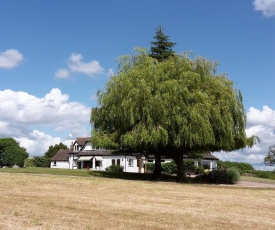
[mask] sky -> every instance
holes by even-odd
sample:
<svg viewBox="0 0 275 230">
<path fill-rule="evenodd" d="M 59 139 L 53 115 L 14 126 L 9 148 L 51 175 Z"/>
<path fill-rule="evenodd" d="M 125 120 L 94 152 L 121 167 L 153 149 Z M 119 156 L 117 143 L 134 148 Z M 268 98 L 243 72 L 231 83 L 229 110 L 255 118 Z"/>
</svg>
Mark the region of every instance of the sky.
<svg viewBox="0 0 275 230">
<path fill-rule="evenodd" d="M 0 137 L 11 137 L 19 141 L 21 146 L 26 148 L 31 157 L 44 155 L 49 146 L 62 142 L 68 145 L 77 137 L 90 136 L 91 131 L 90 118 L 90 110 L 97 105 L 97 91 L 103 89 L 106 83 L 117 70 L 117 58 L 123 55 L 132 54 L 136 46 L 150 49 L 150 42 L 154 40 L 155 30 L 160 24 L 171 41 L 177 43 L 173 50 L 179 53 L 189 51 L 195 56 L 201 56 L 219 63 L 218 73 L 228 73 L 228 78 L 232 80 L 236 89 L 240 89 L 243 95 L 243 101 L 247 116 L 246 136 L 257 135 L 262 141 L 252 148 L 231 152 L 213 153 L 222 160 L 245 162 L 252 164 L 256 169 L 273 170 L 275 167 L 265 167 L 262 162 L 270 146 L 275 144 L 275 97 L 273 88 L 275 84 L 275 0 L 233 0 L 229 1 L 213 0 L 108 0 L 1 0 L 0 5 Z"/>
</svg>

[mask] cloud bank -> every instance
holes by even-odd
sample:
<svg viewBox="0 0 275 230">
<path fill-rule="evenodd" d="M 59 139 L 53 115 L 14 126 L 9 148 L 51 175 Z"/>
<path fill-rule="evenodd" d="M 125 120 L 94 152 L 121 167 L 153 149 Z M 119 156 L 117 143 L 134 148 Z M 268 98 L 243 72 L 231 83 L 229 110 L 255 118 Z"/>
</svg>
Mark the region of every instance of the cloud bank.
<svg viewBox="0 0 275 230">
<path fill-rule="evenodd" d="M 247 125 L 246 132 L 248 137 L 254 135 L 258 136 L 261 140 L 261 142 L 252 148 L 248 148 L 241 150 L 233 152 L 227 152 L 215 153 L 215 155 L 222 160 L 235 161 L 244 162 L 252 164 L 255 168 L 265 170 L 271 170 L 275 169 L 275 167 L 266 166 L 262 163 L 264 159 L 268 152 L 268 147 L 275 144 L 275 110 L 273 110 L 267 106 L 262 106 L 264 107 L 260 110 L 253 107 L 250 107 L 247 113 Z"/>
<path fill-rule="evenodd" d="M 41 98 L 36 97 L 25 92 L 18 92 L 7 89 L 3 91 L 0 91 L 0 137 L 12 137 L 20 142 L 21 146 L 25 147 L 31 156 L 39 155 L 43 155 L 50 145 L 52 145 L 62 142 L 68 144 L 71 142 L 65 138 L 69 135 L 71 140 L 78 136 L 86 136 L 90 134 L 89 122 L 91 109 L 78 102 L 70 102 L 68 94 L 63 94 L 59 89 L 55 88 Z M 66 137 L 61 138 L 62 135 Z"/>
<path fill-rule="evenodd" d="M 275 16 L 275 0 L 254 0 L 253 2 L 254 8 L 256 11 L 260 11 L 262 12 L 264 16 L 269 17 Z"/>
<path fill-rule="evenodd" d="M 9 49 L 5 51 L 0 53 L 0 68 L 7 69 L 11 69 L 17 67 L 24 59 L 23 55 L 17 50 L 15 49 Z"/>
<path fill-rule="evenodd" d="M 68 59 L 67 68 L 62 68 L 57 70 L 55 74 L 55 77 L 59 79 L 67 79 L 74 73 L 81 73 L 90 76 L 95 76 L 100 74 L 103 73 L 104 69 L 101 67 L 99 62 L 95 60 L 93 60 L 89 62 L 84 62 L 83 60 L 83 56 L 80 54 L 76 53 L 72 53 Z"/>
</svg>

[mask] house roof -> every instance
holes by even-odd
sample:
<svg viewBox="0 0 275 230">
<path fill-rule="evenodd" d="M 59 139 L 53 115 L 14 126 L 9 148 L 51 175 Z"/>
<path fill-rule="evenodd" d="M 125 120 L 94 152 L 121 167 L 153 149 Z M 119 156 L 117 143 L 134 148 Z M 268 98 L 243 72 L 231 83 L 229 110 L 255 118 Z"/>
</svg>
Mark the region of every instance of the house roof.
<svg viewBox="0 0 275 230">
<path fill-rule="evenodd" d="M 124 155 L 126 154 L 119 153 L 113 152 L 115 151 L 105 150 L 98 149 L 94 150 L 84 151 L 77 152 L 79 153 L 75 155 L 78 156 L 104 156 L 119 155 Z"/>
<path fill-rule="evenodd" d="M 86 142 L 91 140 L 91 137 L 77 137 L 73 144 L 78 143 L 78 145 L 83 146 Z"/>
<path fill-rule="evenodd" d="M 71 151 L 67 149 L 66 150 L 60 149 L 51 160 L 52 161 L 64 161 L 68 160 L 69 156 L 69 154 Z"/>
<path fill-rule="evenodd" d="M 220 160 L 218 158 L 213 155 L 209 152 L 204 154 L 204 158 L 202 159 L 207 159 L 216 160 Z"/>
</svg>

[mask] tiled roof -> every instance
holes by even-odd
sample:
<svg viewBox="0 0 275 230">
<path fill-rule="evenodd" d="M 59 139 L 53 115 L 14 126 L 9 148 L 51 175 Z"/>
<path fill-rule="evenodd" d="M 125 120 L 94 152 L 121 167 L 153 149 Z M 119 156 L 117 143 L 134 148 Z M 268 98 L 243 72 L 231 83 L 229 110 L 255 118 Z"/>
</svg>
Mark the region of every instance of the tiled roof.
<svg viewBox="0 0 275 230">
<path fill-rule="evenodd" d="M 68 160 L 69 156 L 69 154 L 71 151 L 67 149 L 67 150 L 60 149 L 56 154 L 51 160 L 52 161 L 64 161 Z"/>
<path fill-rule="evenodd" d="M 126 154 L 116 152 L 114 151 L 107 150 L 95 149 L 97 150 L 81 151 L 75 156 L 104 156 L 119 155 L 123 155 L 123 156 Z"/>
<path fill-rule="evenodd" d="M 204 155 L 204 159 L 218 160 L 220 160 L 218 158 L 213 155 L 209 152 Z"/>
<path fill-rule="evenodd" d="M 74 143 L 74 145 L 77 141 L 78 145 L 83 146 L 86 142 L 91 140 L 91 137 L 77 137 Z"/>
</svg>

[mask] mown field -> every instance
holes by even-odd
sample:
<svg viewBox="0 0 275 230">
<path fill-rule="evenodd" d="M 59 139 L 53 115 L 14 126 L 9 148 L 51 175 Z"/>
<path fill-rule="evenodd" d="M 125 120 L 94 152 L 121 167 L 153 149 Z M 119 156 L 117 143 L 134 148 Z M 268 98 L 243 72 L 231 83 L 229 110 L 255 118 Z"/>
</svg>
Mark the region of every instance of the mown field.
<svg viewBox="0 0 275 230">
<path fill-rule="evenodd" d="M 67 171 L 46 171 L 42 170 L 18 171 L 9 169 L 5 170 L 0 169 L 0 229 L 275 229 L 274 211 L 275 207 L 275 189 L 269 188 L 249 188 L 232 185 L 223 185 L 180 184 L 172 182 L 157 182 L 142 180 L 135 180 L 110 178 L 80 170 L 71 174 Z"/>
</svg>

